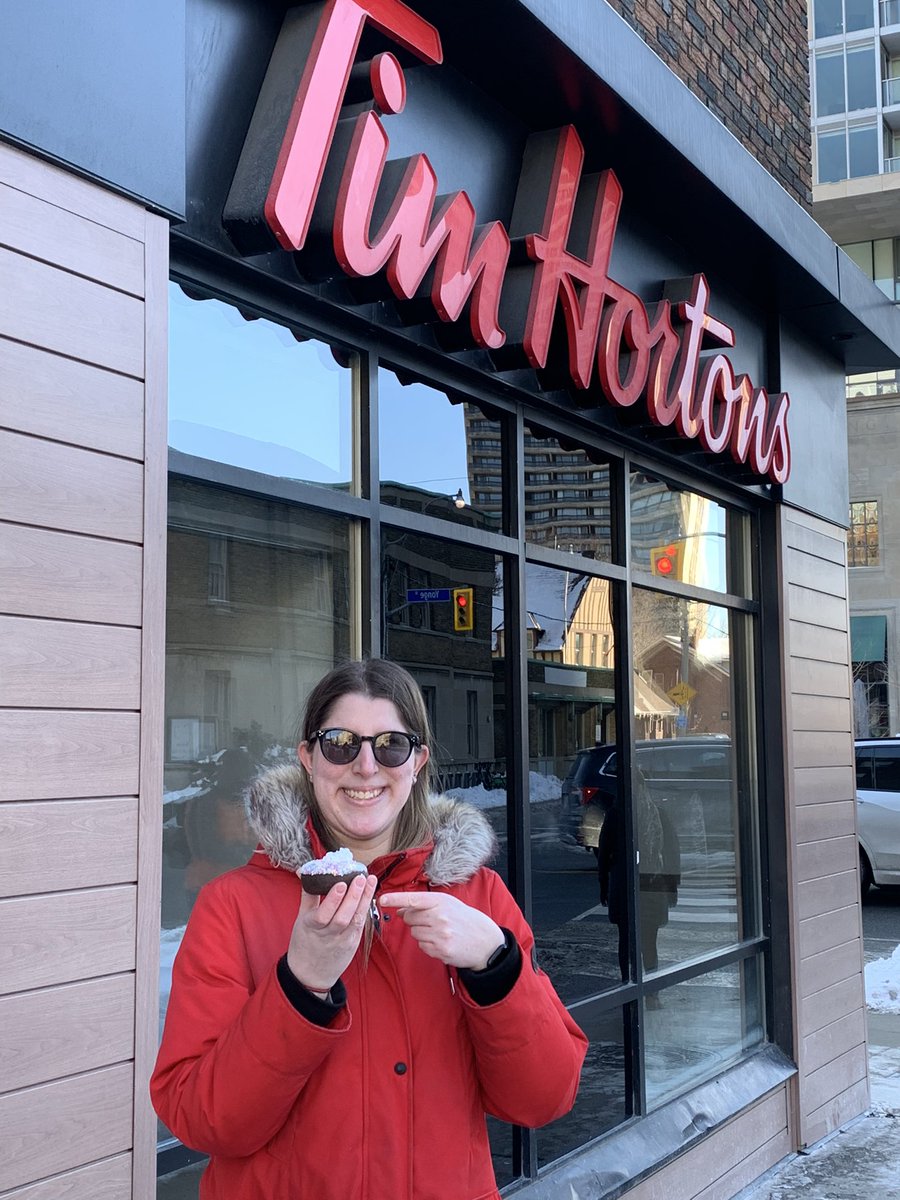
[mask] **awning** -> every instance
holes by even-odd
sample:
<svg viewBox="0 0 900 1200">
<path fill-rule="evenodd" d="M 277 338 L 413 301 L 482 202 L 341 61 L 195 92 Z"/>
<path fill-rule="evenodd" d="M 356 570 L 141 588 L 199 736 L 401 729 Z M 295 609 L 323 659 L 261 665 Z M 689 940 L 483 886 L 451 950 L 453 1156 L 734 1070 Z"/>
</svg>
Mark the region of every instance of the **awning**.
<svg viewBox="0 0 900 1200">
<path fill-rule="evenodd" d="M 634 700 L 635 716 L 646 716 L 674 717 L 678 715 L 679 709 L 668 697 L 663 694 L 651 683 L 643 679 L 636 672 L 633 677 L 634 687 Z"/>
<path fill-rule="evenodd" d="M 886 654 L 886 615 L 869 615 L 867 616 L 850 616 L 851 634 L 851 655 L 853 663 L 872 662 L 884 662 Z"/>
</svg>

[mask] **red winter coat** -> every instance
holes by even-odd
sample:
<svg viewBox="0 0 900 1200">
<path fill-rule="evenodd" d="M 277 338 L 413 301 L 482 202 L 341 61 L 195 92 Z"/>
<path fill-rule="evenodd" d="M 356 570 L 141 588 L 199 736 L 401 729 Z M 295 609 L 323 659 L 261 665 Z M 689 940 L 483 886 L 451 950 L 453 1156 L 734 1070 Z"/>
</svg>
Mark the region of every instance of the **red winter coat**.
<svg viewBox="0 0 900 1200">
<path fill-rule="evenodd" d="M 498 1200 L 483 1114 L 534 1128 L 565 1114 L 573 1105 L 587 1042 L 543 974 L 532 966 L 533 935 L 500 878 L 482 864 L 494 841 L 487 822 L 475 809 L 442 801 L 436 804 L 434 842 L 418 850 L 386 856 L 369 867 L 380 878 L 379 891 L 446 890 L 513 932 L 523 954 L 519 977 L 503 1000 L 483 1008 L 473 1002 L 454 970 L 422 953 L 400 916 L 385 913 L 366 966 L 361 949 L 343 976 L 348 1002 L 327 1028 L 311 1023 L 290 1004 L 276 975 L 276 962 L 286 951 L 301 897 L 295 867 L 322 850 L 307 825 L 293 767 L 272 772 L 256 785 L 251 807 L 265 852 L 202 888 L 174 966 L 171 1000 L 150 1094 L 161 1119 L 185 1144 L 212 1156 L 200 1186 L 203 1200 Z"/>
</svg>

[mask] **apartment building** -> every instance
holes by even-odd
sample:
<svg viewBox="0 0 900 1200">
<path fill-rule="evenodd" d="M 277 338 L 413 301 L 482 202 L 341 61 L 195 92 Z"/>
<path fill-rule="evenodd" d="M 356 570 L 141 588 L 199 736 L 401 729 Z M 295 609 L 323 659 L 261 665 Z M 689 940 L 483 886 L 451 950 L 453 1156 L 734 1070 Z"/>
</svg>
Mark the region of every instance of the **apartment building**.
<svg viewBox="0 0 900 1200">
<path fill-rule="evenodd" d="M 900 301 L 900 3 L 896 0 L 812 0 L 809 12 L 810 75 L 812 86 L 813 170 L 813 214 L 831 236 L 892 302 Z M 847 380 L 848 443 L 850 468 L 849 555 L 855 729 L 858 735 L 888 735 L 900 731 L 900 535 L 900 499 L 896 486 L 896 464 L 900 441 L 900 376 L 894 369 L 853 374 Z"/>
</svg>

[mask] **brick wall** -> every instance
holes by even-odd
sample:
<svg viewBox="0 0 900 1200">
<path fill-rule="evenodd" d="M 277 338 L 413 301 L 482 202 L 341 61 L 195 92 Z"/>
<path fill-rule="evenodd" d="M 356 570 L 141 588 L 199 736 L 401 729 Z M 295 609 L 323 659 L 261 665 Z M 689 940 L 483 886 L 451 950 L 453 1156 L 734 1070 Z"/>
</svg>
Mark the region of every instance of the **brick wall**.
<svg viewBox="0 0 900 1200">
<path fill-rule="evenodd" d="M 607 0 L 611 5 L 783 186 L 807 208 L 811 199 L 811 152 L 806 0 Z"/>
</svg>

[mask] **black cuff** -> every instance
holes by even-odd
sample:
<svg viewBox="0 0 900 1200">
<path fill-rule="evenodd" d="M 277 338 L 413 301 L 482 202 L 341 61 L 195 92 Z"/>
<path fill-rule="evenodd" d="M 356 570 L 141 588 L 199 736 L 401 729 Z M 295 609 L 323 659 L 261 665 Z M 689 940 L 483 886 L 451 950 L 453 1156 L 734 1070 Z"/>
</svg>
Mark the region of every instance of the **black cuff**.
<svg viewBox="0 0 900 1200">
<path fill-rule="evenodd" d="M 286 954 L 278 960 L 276 969 L 277 977 L 285 996 L 296 1010 L 311 1023 L 324 1027 L 329 1026 L 346 1003 L 346 989 L 340 978 L 331 989 L 329 999 L 323 999 L 307 989 L 294 975 L 290 969 Z"/>
<path fill-rule="evenodd" d="M 521 950 L 512 932 L 502 927 L 505 944 L 505 949 L 492 966 L 484 970 L 459 969 L 458 976 L 472 1000 L 479 1006 L 486 1006 L 497 1003 L 505 998 L 512 989 L 518 979 L 522 964 L 522 955 Z"/>
</svg>

